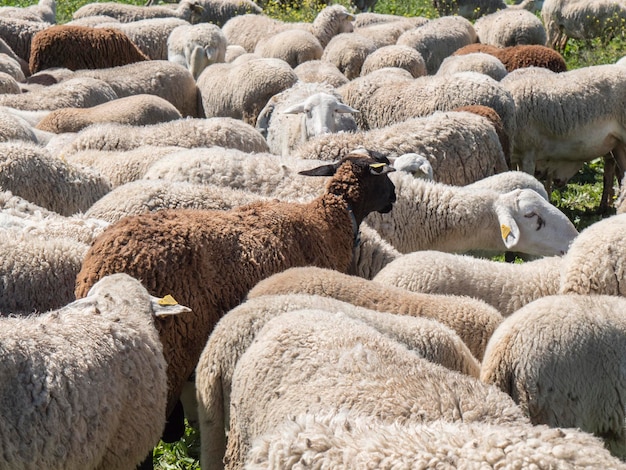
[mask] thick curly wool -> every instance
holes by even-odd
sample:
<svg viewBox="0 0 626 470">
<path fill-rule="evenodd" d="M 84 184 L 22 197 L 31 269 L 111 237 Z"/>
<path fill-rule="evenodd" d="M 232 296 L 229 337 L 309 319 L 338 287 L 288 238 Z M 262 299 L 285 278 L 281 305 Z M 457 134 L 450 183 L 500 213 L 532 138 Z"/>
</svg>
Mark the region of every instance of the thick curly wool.
<svg viewBox="0 0 626 470">
<path fill-rule="evenodd" d="M 2 18 L 0 29 L 0 37 L 17 56 L 28 64 L 30 55 L 32 38 L 38 33 L 50 27 L 50 24 L 42 21 L 32 21 L 15 18 Z M 28 71 L 28 66 L 25 70 Z"/>
<path fill-rule="evenodd" d="M 2 318 L 0 331 L 1 341 L 0 393 L 3 410 L 0 422 L 0 439 L 3 451 L 0 457 L 0 465 L 7 468 L 88 469 L 104 468 L 118 470 L 131 468 L 139 464 L 157 442 L 165 422 L 166 388 L 165 362 L 153 320 L 152 300 L 139 282 L 125 275 L 117 275 L 101 280 L 87 298 L 50 313 L 22 318 Z"/>
<path fill-rule="evenodd" d="M 164 99 L 154 95 L 141 94 L 117 99 L 89 108 L 65 108 L 52 111 L 37 124 L 38 129 L 55 133 L 78 132 L 84 128 L 96 123 L 106 122 L 137 126 L 156 124 L 182 118 L 180 112 L 169 102 Z"/>
<path fill-rule="evenodd" d="M 511 396 L 534 424 L 546 424 L 553 427 L 574 427 L 601 437 L 613 454 L 623 459 L 626 457 L 626 436 L 624 428 L 626 389 L 624 382 L 624 359 L 626 351 L 626 320 L 623 314 L 626 307 L 626 300 L 617 296 L 593 295 L 557 295 L 541 298 L 527 305 L 505 320 L 497 329 L 489 342 L 482 365 L 481 380 L 497 386 Z"/>
<path fill-rule="evenodd" d="M 21 141 L 37 143 L 38 139 L 29 123 L 26 121 L 8 111 L 2 110 L 0 113 L 0 140 L 4 142 L 7 141 Z"/>
<path fill-rule="evenodd" d="M 286 420 L 274 431 L 256 439 L 246 460 L 246 470 L 261 470 L 269 467 L 282 468 L 306 467 L 345 470 L 362 466 L 388 469 L 403 468 L 422 470 L 437 468 L 568 468 L 605 468 L 622 469 L 626 466 L 606 450 L 599 439 L 578 430 L 570 429 L 554 429 L 526 424 L 497 425 L 482 423 L 449 423 L 441 421 L 425 424 L 386 424 L 369 416 L 361 416 L 347 411 L 299 415 Z"/>
<path fill-rule="evenodd" d="M 72 16 L 73 19 L 79 19 L 92 16 L 107 16 L 126 23 L 152 18 L 163 18 L 174 17 L 182 19 L 191 23 L 199 23 L 201 10 L 198 7 L 198 2 L 191 0 L 182 0 L 176 8 L 172 8 L 160 5 L 147 7 L 138 5 L 122 4 L 115 2 L 110 2 L 90 3 L 82 6 L 75 11 Z"/>
<path fill-rule="evenodd" d="M 125 218 L 109 227 L 94 243 L 87 254 L 76 282 L 76 295 L 81 298 L 99 278 L 114 272 L 126 272 L 143 281 L 144 285 L 152 292 L 166 291 L 195 311 L 193 315 L 165 319 L 157 324 L 163 342 L 169 377 L 169 411 L 175 404 L 184 383 L 193 371 L 201 351 L 214 325 L 225 312 L 236 306 L 259 280 L 292 266 L 314 265 L 345 271 L 350 265 L 354 240 L 354 227 L 346 207 L 351 206 L 358 225 L 371 210 L 389 210 L 395 198 L 392 184 L 386 174 L 373 175 L 369 166 L 374 159 L 354 156 L 344 161 L 330 180 L 323 195 L 306 204 L 271 201 L 254 203 L 228 211 L 167 210 Z"/>
<path fill-rule="evenodd" d="M 254 126 L 260 112 L 272 96 L 292 86 L 298 79 L 292 68 L 284 60 L 267 58 L 260 58 L 238 63 L 215 64 L 205 69 L 198 79 L 197 84 L 199 90 L 204 115 L 208 118 L 221 116 L 239 119 Z"/>
<path fill-rule="evenodd" d="M 103 123 L 83 129 L 70 144 L 63 149 L 63 154 L 70 154 L 86 150 L 129 150 L 136 149 L 145 145 L 156 146 L 174 146 L 186 148 L 208 147 L 217 146 L 237 149 L 246 152 L 267 152 L 268 148 L 264 138 L 259 132 L 250 125 L 235 119 L 223 117 L 205 119 L 181 119 L 145 126 L 139 126 L 111 123 Z"/>
<path fill-rule="evenodd" d="M 72 70 L 116 67 L 149 59 L 130 39 L 127 35 L 120 31 L 106 28 L 93 28 L 81 26 L 54 25 L 36 34 L 32 40 L 29 61 L 29 68 L 31 74 L 50 68 L 61 67 Z"/>
<path fill-rule="evenodd" d="M 473 54 L 455 55 L 448 56 L 444 59 L 435 75 L 450 75 L 455 73 L 472 71 L 484 74 L 499 82 L 508 73 L 504 65 L 500 60 L 492 55 L 478 52 Z"/>
<path fill-rule="evenodd" d="M 300 294 L 317 295 L 329 297 L 368 309 L 403 315 L 428 318 L 439 322 L 452 329 L 467 346 L 469 350 L 478 360 L 482 359 L 487 342 L 502 319 L 500 313 L 483 302 L 465 296 L 422 295 L 404 291 L 384 282 L 376 282 L 326 269 L 311 267 L 289 269 L 261 281 L 249 292 L 247 298 L 251 299 L 266 295 Z"/>
<path fill-rule="evenodd" d="M 10 76 L 18 82 L 25 82 L 26 80 L 25 75 L 20 62 L 6 53 L 0 48 L 0 71 Z"/>
<path fill-rule="evenodd" d="M 556 294 L 559 289 L 561 267 L 564 263 L 563 257 L 548 257 L 520 264 L 499 262 L 463 255 L 427 250 L 406 254 L 388 264 L 374 277 L 374 281 L 385 285 L 394 286 L 413 292 L 432 294 L 467 296 L 479 299 L 492 306 L 505 317 L 510 315 L 523 306 L 538 298 Z"/>
<path fill-rule="evenodd" d="M 232 378 L 237 363 L 266 323 L 286 312 L 315 308 L 330 312 L 340 312 L 351 318 L 363 321 L 388 337 L 403 343 L 410 349 L 436 363 L 441 364 L 448 368 L 472 375 L 477 362 L 458 338 L 438 322 L 426 319 L 373 311 L 331 298 L 314 295 L 293 294 L 289 295 L 268 295 L 248 300 L 227 313 L 217 324 L 203 351 L 196 369 L 196 387 L 198 392 L 202 442 L 203 465 L 210 460 L 221 460 L 226 447 L 224 430 L 229 428 L 230 400 Z"/>
<path fill-rule="evenodd" d="M 20 86 L 16 79 L 10 75 L 4 72 L 0 72 L 0 94 L 17 94 L 22 93 Z"/>
<path fill-rule="evenodd" d="M 294 70 L 299 81 L 309 83 L 313 83 L 318 82 L 328 84 L 336 88 L 337 88 L 349 82 L 349 81 L 334 64 L 332 64 L 319 60 L 313 60 L 311 61 L 307 61 L 297 66 Z"/>
<path fill-rule="evenodd" d="M 72 165 L 52 156 L 44 149 L 34 144 L 10 142 L 0 144 L 0 187 L 33 203 L 66 216 L 84 211 L 105 194 L 111 190 L 111 186 L 107 179 L 93 171 Z"/>
<path fill-rule="evenodd" d="M 238 362 L 232 380 L 230 429 L 224 462 L 227 469 L 241 468 L 254 439 L 274 429 L 290 416 L 306 412 L 336 411 L 345 408 L 377 418 L 384 422 L 421 423 L 439 420 L 468 423 L 479 422 L 496 424 L 528 422 L 519 409 L 506 394 L 473 378 L 450 370 L 419 357 L 397 341 L 390 339 L 371 327 L 344 315 L 316 310 L 303 310 L 284 314 L 268 322 Z"/>
<path fill-rule="evenodd" d="M 471 44 L 457 50 L 453 55 L 465 55 L 480 52 L 492 55 L 499 59 L 505 66 L 508 73 L 520 68 L 531 67 L 540 67 L 548 69 L 554 72 L 563 72 L 567 70 L 567 66 L 563 57 L 560 53 L 548 47 L 541 45 L 521 45 L 506 47 L 499 47 L 486 44 Z"/>
<path fill-rule="evenodd" d="M 379 48 L 367 56 L 364 61 L 361 68 L 361 75 L 363 76 L 375 70 L 387 67 L 396 67 L 404 69 L 410 72 L 413 77 L 423 76 L 427 74 L 425 61 L 419 52 L 408 46 L 392 44 L 385 46 Z"/>
<path fill-rule="evenodd" d="M 547 36 L 545 28 L 542 22 L 533 12 L 522 9 L 516 9 L 506 8 L 497 12 L 483 16 L 474 22 L 474 27 L 480 43 L 503 47 L 534 44 L 546 46 Z"/>
<path fill-rule="evenodd" d="M 333 64 L 350 80 L 360 76 L 362 67 L 364 62 L 369 55 L 375 51 L 378 47 L 374 40 L 364 35 L 352 32 L 337 35 L 332 38 L 324 49 L 321 59 Z"/>
<path fill-rule="evenodd" d="M 259 41 L 255 48 L 254 53 L 266 58 L 275 58 L 284 60 L 293 68 L 305 62 L 313 60 L 321 60 L 324 51 L 318 39 L 309 31 L 297 29 L 293 29 L 280 32 Z"/>
<path fill-rule="evenodd" d="M 23 7 L 18 7 L 4 6 L 0 8 L 0 16 L 7 17 L 30 19 L 34 21 L 40 21 L 52 24 L 56 23 L 56 0 L 39 0 L 38 3 Z"/>
<path fill-rule="evenodd" d="M 167 59 L 189 69 L 195 80 L 205 68 L 211 64 L 225 62 L 226 49 L 228 45 L 227 39 L 216 24 L 201 23 L 196 25 L 182 25 L 173 29 L 167 39 Z"/>
<path fill-rule="evenodd" d="M 15 94 L 6 94 L 0 95 L 0 105 L 28 111 L 53 110 L 62 108 L 73 107 L 85 108 L 95 106 L 118 98 L 116 92 L 104 81 L 91 78 L 76 78 L 33 90 L 27 93 Z"/>
<path fill-rule="evenodd" d="M 353 32 L 373 39 L 377 47 L 382 47 L 396 44 L 398 38 L 406 31 L 421 26 L 430 20 L 423 17 L 408 17 L 396 16 L 394 21 L 374 23 L 367 25 L 357 27 L 355 21 L 355 28 Z"/>
<path fill-rule="evenodd" d="M 464 106 L 454 109 L 454 111 L 462 111 L 471 112 L 480 116 L 486 117 L 492 124 L 495 130 L 501 145 L 507 165 L 507 168 L 510 168 L 511 138 L 504 126 L 502 119 L 494 109 L 488 106 L 478 105 L 467 105 L 469 106 Z"/>
</svg>

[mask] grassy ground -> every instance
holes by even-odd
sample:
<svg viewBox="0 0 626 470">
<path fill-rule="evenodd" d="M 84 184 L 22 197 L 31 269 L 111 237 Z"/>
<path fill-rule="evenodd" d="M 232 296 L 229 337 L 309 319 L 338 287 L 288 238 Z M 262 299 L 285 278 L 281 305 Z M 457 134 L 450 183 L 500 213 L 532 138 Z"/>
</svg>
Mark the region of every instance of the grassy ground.
<svg viewBox="0 0 626 470">
<path fill-rule="evenodd" d="M 569 216 L 579 230 L 601 218 L 597 211 L 602 190 L 602 160 L 598 159 L 586 165 L 564 188 L 553 191 L 552 202 Z M 612 63 L 626 54 L 626 37 L 622 32 L 609 42 L 598 39 L 591 41 L 569 41 L 564 56 L 570 69 L 592 65 Z M 188 427 L 186 436 L 176 444 L 160 444 L 154 451 L 155 468 L 166 470 L 192 470 L 199 469 L 199 434 Z M 423 16 L 429 18 L 437 17 L 437 12 L 433 9 L 431 0 L 379 0 L 375 12 L 408 16 Z M 277 5 L 273 0 L 263 6 L 267 15 L 286 21 L 312 21 L 322 6 L 314 0 L 303 0 L 303 8 L 284 8 Z M 91 0 L 57 0 L 57 17 L 60 24 L 70 20 L 74 11 Z M 27 6 L 36 3 L 38 0 L 0 0 L 0 6 L 5 5 Z M 144 4 L 139 0 L 117 0 L 121 3 Z M 349 0 L 340 0 L 336 2 L 349 6 Z"/>
</svg>

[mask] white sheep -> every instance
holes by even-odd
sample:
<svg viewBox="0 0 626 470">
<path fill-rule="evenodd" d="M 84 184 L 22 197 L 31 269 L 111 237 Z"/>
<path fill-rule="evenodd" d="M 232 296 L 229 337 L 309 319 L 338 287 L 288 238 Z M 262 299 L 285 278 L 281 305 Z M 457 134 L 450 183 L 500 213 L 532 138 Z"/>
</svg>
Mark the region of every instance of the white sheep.
<svg viewBox="0 0 626 470">
<path fill-rule="evenodd" d="M 321 60 L 329 62 L 333 64 L 350 80 L 360 76 L 362 67 L 367 57 L 375 51 L 378 47 L 374 40 L 367 36 L 352 32 L 338 34 L 333 37 L 324 49 Z"/>
<path fill-rule="evenodd" d="M 364 323 L 341 314 L 311 309 L 285 313 L 269 321 L 257 335 L 254 341 L 240 358 L 233 373 L 230 412 L 230 427 L 224 464 L 229 469 L 241 468 L 254 439 L 274 429 L 288 417 L 305 412 L 337 411 L 344 408 L 378 418 L 387 423 L 399 420 L 405 423 L 421 423 L 439 420 L 468 423 L 479 422 L 495 424 L 527 423 L 520 410 L 506 394 L 473 378 L 450 370 L 421 358 L 401 343 L 386 336 Z M 201 455 L 202 468 L 212 468 L 222 463 L 213 455 Z"/>
<path fill-rule="evenodd" d="M 349 82 L 349 81 L 341 71 L 333 64 L 319 60 L 310 60 L 302 63 L 293 69 L 299 81 L 311 83 L 316 82 L 329 84 L 334 87 L 337 88 Z"/>
<path fill-rule="evenodd" d="M 431 294 L 464 295 L 479 299 L 494 307 L 504 316 L 509 316 L 523 306 L 538 298 L 556 294 L 559 290 L 561 269 L 564 262 L 563 257 L 552 256 L 519 264 L 500 262 L 463 255 L 430 250 L 408 253 L 392 261 L 380 270 L 373 280 L 382 284 L 399 287 L 410 291 Z"/>
<path fill-rule="evenodd" d="M 536 7 L 535 0 L 516 0 L 515 5 L 509 5 L 503 0 L 433 0 L 433 5 L 441 16 L 454 15 L 458 15 L 471 20 L 478 20 L 482 15 L 492 14 L 498 10 L 509 9 L 513 10 L 522 9 L 534 10 Z"/>
<path fill-rule="evenodd" d="M 13 78 L 16 82 L 22 82 L 26 80 L 25 75 L 21 67 L 20 63 L 7 54 L 0 52 L 0 72 L 7 74 Z M 17 87 L 19 88 L 21 93 L 21 88 Z"/>
<path fill-rule="evenodd" d="M 0 35 L 0 53 L 7 56 L 20 66 L 19 67 L 24 77 L 28 76 L 29 72 L 28 62 L 17 55 Z M 21 79 L 17 81 L 22 81 Z"/>
<path fill-rule="evenodd" d="M 267 103 L 271 97 L 295 84 L 298 79 L 292 68 L 284 60 L 269 58 L 259 58 L 240 62 L 236 61 L 232 63 L 214 64 L 204 69 L 197 81 L 197 87 L 199 91 L 204 115 L 208 118 L 221 116 L 241 119 L 254 126 L 259 113 Z"/>
<path fill-rule="evenodd" d="M 29 60 L 31 43 L 33 36 L 37 33 L 51 26 L 51 24 L 40 21 L 32 21 L 15 18 L 4 17 L 0 23 L 0 37 L 17 56 L 28 64 Z"/>
<path fill-rule="evenodd" d="M 574 427 L 601 437 L 613 454 L 623 459 L 626 455 L 625 413 L 623 404 L 626 397 L 626 387 L 624 378 L 626 345 L 626 323 L 623 313 L 626 308 L 626 300 L 618 296 L 596 295 L 556 295 L 540 298 L 520 309 L 504 321 L 496 330 L 489 342 L 482 365 L 481 380 L 497 386 L 512 397 L 534 424 L 546 424 L 553 427 Z"/>
<path fill-rule="evenodd" d="M 445 16 L 430 21 L 422 26 L 404 32 L 397 40 L 397 45 L 406 45 L 414 48 L 421 54 L 425 61 L 428 74 L 434 74 L 444 59 L 459 48 L 478 41 L 476 33 L 471 22 L 460 16 Z"/>
<path fill-rule="evenodd" d="M 373 215 L 366 217 L 366 223 L 376 230 L 400 252 L 405 253 L 421 250 L 436 250 L 450 252 L 463 252 L 471 250 L 485 250 L 491 252 L 513 251 L 542 256 L 560 255 L 565 253 L 578 232 L 566 216 L 538 193 L 530 189 L 518 189 L 505 193 L 491 189 L 469 188 L 418 179 L 409 174 L 396 172 L 393 177 L 397 195 L 397 201 L 392 214 L 381 216 Z"/>
<path fill-rule="evenodd" d="M 73 13 L 72 17 L 74 20 L 93 16 L 108 16 L 127 23 L 152 18 L 168 18 L 172 17 L 182 19 L 192 24 L 200 22 L 203 9 L 196 0 L 183 0 L 174 8 L 170 8 L 166 6 L 152 6 L 148 7 L 129 4 L 121 4 L 114 2 L 88 3 L 80 7 Z"/>
<path fill-rule="evenodd" d="M 379 419 L 342 410 L 323 414 L 306 413 L 290 417 L 273 430 L 255 440 L 246 460 L 245 469 L 260 470 L 270 467 L 283 468 L 290 467 L 343 468 L 348 461 L 354 467 L 396 468 L 401 465 L 413 469 L 444 468 L 514 468 L 518 466 L 533 468 L 602 468 L 623 469 L 625 464 L 608 453 L 599 439 L 577 429 L 555 429 L 527 424 L 494 425 L 485 423 L 449 423 L 442 421 L 427 423 L 384 423 Z"/>
<path fill-rule="evenodd" d="M 428 180 L 432 180 L 434 179 L 432 166 L 428 159 L 422 155 L 415 153 L 406 153 L 392 160 L 392 164 L 396 170 L 411 173 L 414 177 Z"/>
<path fill-rule="evenodd" d="M 364 321 L 383 333 L 396 338 L 416 350 L 428 352 L 430 359 L 436 362 L 442 361 L 453 370 L 461 368 L 471 371 L 473 359 L 467 359 L 465 345 L 460 345 L 453 335 L 441 334 L 446 330 L 436 333 L 436 328 L 432 328 L 433 339 L 437 335 L 442 351 L 433 355 L 431 340 L 424 336 L 411 338 L 411 332 L 414 328 L 425 330 L 433 327 L 430 319 L 385 313 L 382 307 L 376 312 L 332 298 L 315 295 L 291 294 L 289 295 L 266 295 L 248 300 L 230 311 L 218 322 L 201 355 L 197 366 L 196 380 L 198 401 L 201 405 L 198 409 L 201 426 L 202 452 L 205 457 L 210 453 L 223 453 L 225 444 L 225 431 L 229 428 L 230 401 L 232 378 L 237 363 L 264 325 L 273 318 L 278 317 L 286 312 L 312 308 L 320 309 L 330 312 L 342 312 L 352 318 Z M 383 295 L 382 300 L 389 299 Z"/>
<path fill-rule="evenodd" d="M 2 106 L 0 109 L 0 141 L 22 141 L 34 143 L 40 143 L 40 139 L 35 130 L 30 123 L 18 115 L 10 111 L 11 108 L 9 108 Z"/>
<path fill-rule="evenodd" d="M 117 274 L 107 277 L 93 287 L 85 298 L 48 313 L 21 318 L 15 317 L 1 318 L 2 354 L 5 358 L 1 365 L 3 410 L 0 425 L 3 451 L 0 465 L 9 468 L 84 469 L 108 468 L 121 470 L 136 466 L 144 459 L 158 441 L 165 422 L 165 410 L 167 390 L 165 362 L 155 323 L 157 317 L 185 312 L 188 308 L 163 302 L 149 295 L 140 282 L 125 274 Z"/>
<path fill-rule="evenodd" d="M 74 140 L 62 150 L 62 154 L 69 154 L 88 149 L 109 150 L 131 150 L 144 145 L 165 146 L 174 146 L 190 148 L 218 146 L 234 148 L 247 152 L 267 152 L 268 148 L 265 140 L 259 132 L 250 125 L 236 119 L 221 117 L 206 119 L 181 119 L 145 126 L 138 126 L 110 123 L 103 123 L 88 127 L 79 132 Z"/>
<path fill-rule="evenodd" d="M 0 186 L 5 190 L 9 190 L 14 194 L 45 208 L 67 216 L 84 211 L 105 194 L 111 190 L 111 186 L 108 180 L 96 172 L 91 170 L 73 165 L 51 156 L 48 151 L 35 144 L 13 141 L 0 143 Z"/>
<path fill-rule="evenodd" d="M 321 60 L 324 49 L 317 38 L 312 32 L 301 29 L 289 29 L 259 40 L 253 52 L 261 57 L 282 59 L 286 62 L 293 68 L 305 62 L 313 60 Z"/>
<path fill-rule="evenodd" d="M 590 39 L 600 37 L 607 41 L 625 29 L 623 23 L 626 19 L 626 4 L 620 0 L 545 0 L 540 13 L 547 32 L 547 45 L 563 52 L 569 38 L 580 39 Z"/>
<path fill-rule="evenodd" d="M 423 76 L 427 74 L 425 61 L 421 54 L 413 48 L 406 46 L 393 44 L 378 48 L 367 56 L 364 61 L 361 68 L 361 76 L 366 75 L 372 71 L 387 67 L 396 67 L 408 70 L 413 77 Z"/>
<path fill-rule="evenodd" d="M 182 25 L 173 29 L 169 35 L 167 41 L 167 59 L 182 66 L 187 68 L 196 80 L 204 69 L 211 64 L 216 63 L 225 62 L 226 49 L 228 45 L 227 39 L 218 26 L 213 24 L 205 23 L 201 23 L 196 25 Z"/>
<path fill-rule="evenodd" d="M 341 102 L 341 97 L 332 86 L 319 83 L 296 82 L 293 86 L 273 96 L 261 111 L 257 119 L 256 127 L 266 138 L 270 152 L 279 155 L 286 156 L 291 155 L 296 147 L 312 138 L 322 134 L 346 131 L 356 131 L 357 125 L 351 115 L 359 111 Z"/>
<path fill-rule="evenodd" d="M 444 59 L 435 75 L 451 75 L 457 73 L 470 71 L 484 74 L 492 78 L 497 81 L 499 81 L 506 76 L 508 72 L 504 64 L 496 57 L 490 54 L 479 52 L 474 53 L 448 56 Z"/>
<path fill-rule="evenodd" d="M 423 17 L 410 17 L 394 16 L 394 21 L 383 21 L 376 23 L 357 25 L 355 20 L 355 25 L 354 32 L 367 37 L 371 38 L 378 47 L 382 47 L 396 44 L 397 40 L 404 32 L 421 26 L 430 20 Z"/>
<path fill-rule="evenodd" d="M 532 44 L 545 46 L 547 41 L 547 34 L 543 22 L 532 12 L 524 9 L 506 8 L 493 13 L 485 15 L 476 20 L 474 27 L 480 43 L 492 45 L 500 47 L 508 47 L 518 45 L 528 45 Z"/>
<path fill-rule="evenodd" d="M 0 18 L 19 18 L 30 21 L 40 21 L 46 23 L 52 24 L 56 23 L 56 0 L 39 0 L 38 3 L 24 7 L 16 6 L 6 6 L 0 7 Z"/>
</svg>

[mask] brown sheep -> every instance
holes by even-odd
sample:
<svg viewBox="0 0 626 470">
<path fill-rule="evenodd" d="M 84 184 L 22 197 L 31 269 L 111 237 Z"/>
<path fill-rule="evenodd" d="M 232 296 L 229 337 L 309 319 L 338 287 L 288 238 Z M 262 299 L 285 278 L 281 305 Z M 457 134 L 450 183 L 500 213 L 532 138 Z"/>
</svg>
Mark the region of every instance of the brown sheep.
<svg viewBox="0 0 626 470">
<path fill-rule="evenodd" d="M 501 48 L 494 46 L 485 44 L 475 43 L 463 47 L 454 52 L 453 55 L 461 55 L 479 52 L 486 53 L 494 56 L 500 60 L 505 66 L 508 72 L 525 67 L 541 67 L 546 68 L 554 72 L 563 72 L 567 70 L 567 66 L 562 55 L 556 51 L 548 47 L 540 45 L 520 45 Z"/>
<path fill-rule="evenodd" d="M 38 33 L 32 38 L 29 64 L 30 74 L 54 67 L 62 67 L 72 70 L 106 68 L 121 66 L 149 59 L 128 37 L 125 33 L 111 28 L 95 28 L 83 26 L 63 25 L 54 25 Z"/>
<path fill-rule="evenodd" d="M 291 203 L 276 201 L 260 201 L 228 211 L 190 210 L 167 210 L 127 217 L 112 225 L 97 238 L 86 255 L 76 282 L 76 297 L 82 298 L 96 281 L 110 273 L 125 272 L 142 281 L 150 292 L 167 292 L 191 308 L 195 314 L 161 320 L 158 325 L 168 366 L 169 399 L 168 415 L 176 403 L 185 382 L 192 373 L 214 325 L 224 313 L 238 305 L 257 282 L 289 267 L 313 265 L 347 272 L 352 261 L 353 249 L 361 221 L 372 211 L 389 212 L 395 200 L 395 188 L 387 174 L 394 168 L 362 154 L 352 154 L 337 163 L 302 172 L 313 176 L 331 176 L 324 194 L 308 203 Z"/>
</svg>

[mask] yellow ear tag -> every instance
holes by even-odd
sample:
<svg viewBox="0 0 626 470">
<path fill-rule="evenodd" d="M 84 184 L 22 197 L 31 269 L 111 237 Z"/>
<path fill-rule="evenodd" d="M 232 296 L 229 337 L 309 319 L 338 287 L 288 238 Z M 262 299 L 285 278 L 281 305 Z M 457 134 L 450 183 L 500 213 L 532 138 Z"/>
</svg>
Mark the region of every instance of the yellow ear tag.
<svg viewBox="0 0 626 470">
<path fill-rule="evenodd" d="M 162 306 L 167 306 L 178 305 L 178 302 L 169 294 L 158 300 L 158 304 Z"/>
<path fill-rule="evenodd" d="M 511 233 L 511 229 L 509 226 L 502 224 L 501 227 L 501 231 L 502 239 L 505 240 Z"/>
<path fill-rule="evenodd" d="M 387 164 L 385 163 L 378 163 L 374 164 L 370 164 L 370 167 L 374 169 L 378 169 L 383 167 Z"/>
</svg>

